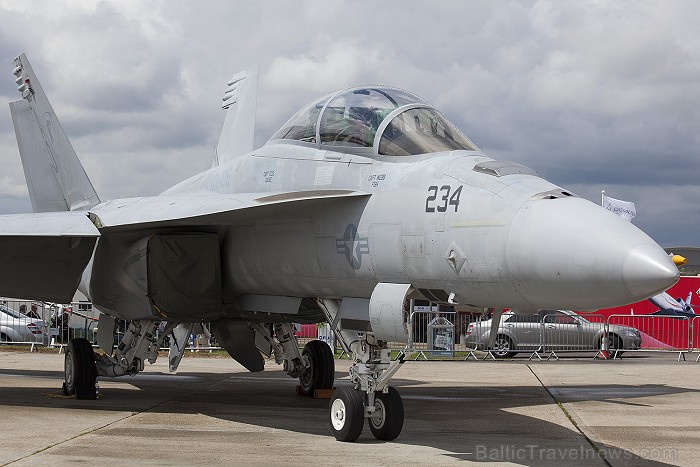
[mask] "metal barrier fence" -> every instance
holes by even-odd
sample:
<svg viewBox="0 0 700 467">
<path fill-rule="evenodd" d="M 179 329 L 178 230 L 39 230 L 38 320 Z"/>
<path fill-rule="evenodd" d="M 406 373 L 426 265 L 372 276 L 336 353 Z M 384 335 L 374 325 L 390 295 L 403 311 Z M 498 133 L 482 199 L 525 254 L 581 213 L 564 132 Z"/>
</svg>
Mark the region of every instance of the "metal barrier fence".
<svg viewBox="0 0 700 467">
<path fill-rule="evenodd" d="M 411 313 L 407 324 L 410 332 L 409 346 L 417 352 L 417 358 L 428 358 L 432 356 L 476 357 L 475 351 L 484 352 L 484 358 L 506 358 L 521 353 L 530 354 L 530 358 L 558 358 L 557 354 L 569 352 L 593 352 L 595 357 L 602 356 L 615 358 L 621 356 L 623 352 L 648 351 L 679 352 L 679 360 L 688 352 L 700 351 L 700 317 L 649 315 L 613 315 L 589 314 L 581 315 L 568 311 L 549 311 L 531 315 L 504 314 L 499 325 L 493 343 L 490 339 L 492 320 L 487 317 L 473 316 L 450 312 L 426 312 L 420 311 Z"/>
<path fill-rule="evenodd" d="M 642 315 L 611 315 L 608 320 L 611 333 L 615 326 L 623 326 L 635 328 L 639 331 L 643 339 L 640 347 L 645 350 L 662 351 L 689 351 L 692 349 L 691 336 L 691 322 L 688 317 L 682 316 Z"/>
<path fill-rule="evenodd" d="M 66 305 L 23 300 L 0 299 L 0 343 L 7 344 L 56 345 L 66 344 L 71 338 L 84 337 L 93 342 L 97 323 L 97 318 L 91 304 L 86 302 L 77 302 Z"/>
<path fill-rule="evenodd" d="M 700 352 L 700 316 L 632 315 L 617 314 L 606 317 L 599 314 L 580 315 L 569 311 L 549 311 L 531 315 L 504 314 L 498 327 L 495 339 L 491 342 L 490 337 L 492 322 L 489 316 L 430 310 L 413 311 L 408 315 L 409 348 L 417 352 L 415 358 L 477 358 L 476 352 L 481 352 L 481 358 L 505 358 L 520 353 L 530 354 L 530 358 L 558 358 L 557 354 L 568 352 L 594 352 L 596 357 L 606 350 L 614 359 L 625 352 L 643 351 L 679 352 L 679 359 L 689 352 Z M 65 346 L 70 339 L 81 337 L 95 343 L 99 313 L 87 302 L 76 302 L 66 306 L 52 303 L 0 299 L 0 344 L 24 344 L 52 346 Z M 327 325 L 297 325 L 296 333 L 301 348 L 310 340 L 318 338 L 332 343 L 332 334 Z M 192 336 L 189 347 L 193 350 L 210 350 L 219 348 L 206 323 L 201 333 Z M 120 321 L 115 332 L 115 342 L 119 342 L 127 324 Z M 400 350 L 406 347 L 406 342 L 389 343 L 391 349 Z"/>
<path fill-rule="evenodd" d="M 471 315 L 454 312 L 432 311 L 414 311 L 409 314 L 407 326 L 409 333 L 409 347 L 418 352 L 416 358 L 423 358 L 427 359 L 431 356 L 452 357 L 468 355 L 474 348 L 466 342 L 466 333 L 470 323 Z M 392 348 L 404 348 L 400 343 L 393 343 Z"/>
</svg>

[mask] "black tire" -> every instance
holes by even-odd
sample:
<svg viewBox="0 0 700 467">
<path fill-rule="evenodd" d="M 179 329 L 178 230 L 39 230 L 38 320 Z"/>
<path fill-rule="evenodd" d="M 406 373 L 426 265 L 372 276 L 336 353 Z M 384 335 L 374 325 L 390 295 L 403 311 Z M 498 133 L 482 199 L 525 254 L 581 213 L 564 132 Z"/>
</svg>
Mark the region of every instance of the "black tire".
<svg viewBox="0 0 700 467">
<path fill-rule="evenodd" d="M 509 358 L 514 356 L 518 352 L 513 352 L 512 350 L 514 347 L 512 340 L 508 336 L 504 335 L 497 335 L 494 344 L 493 348 L 491 351 L 493 355 L 497 358 Z"/>
<path fill-rule="evenodd" d="M 330 414 L 330 425 L 334 435 L 338 441 L 349 442 L 354 442 L 360 435 L 362 431 L 364 423 L 364 394 L 360 391 L 354 389 L 350 387 L 341 387 L 335 391 L 331 399 L 329 408 Z"/>
<path fill-rule="evenodd" d="M 622 350 L 624 346 L 622 339 L 618 335 L 614 334 L 608 334 L 608 350 L 614 353 L 617 350 L 617 356 L 621 356 L 624 352 Z M 602 350 L 602 345 L 604 337 L 601 337 L 599 344 L 599 350 Z"/>
<path fill-rule="evenodd" d="M 75 395 L 77 399 L 96 399 L 96 377 L 97 375 L 94 352 L 90 342 L 86 339 L 78 338 L 70 341 L 66 348 L 64 372 L 65 378 L 63 388 L 65 395 Z"/>
<path fill-rule="evenodd" d="M 328 344 L 319 340 L 312 340 L 306 344 L 302 351 L 302 355 L 308 356 L 311 362 L 310 368 L 299 377 L 301 393 L 308 396 L 313 396 L 316 389 L 329 389 L 333 388 L 334 381 L 335 365 L 334 356 Z"/>
<path fill-rule="evenodd" d="M 369 424 L 371 430 L 376 439 L 386 441 L 394 440 L 400 433 L 402 429 L 404 420 L 404 412 L 402 400 L 398 391 L 392 387 L 389 387 L 389 392 L 385 394 L 380 392 L 375 394 L 375 407 L 382 412 L 380 417 L 370 417 Z"/>
</svg>

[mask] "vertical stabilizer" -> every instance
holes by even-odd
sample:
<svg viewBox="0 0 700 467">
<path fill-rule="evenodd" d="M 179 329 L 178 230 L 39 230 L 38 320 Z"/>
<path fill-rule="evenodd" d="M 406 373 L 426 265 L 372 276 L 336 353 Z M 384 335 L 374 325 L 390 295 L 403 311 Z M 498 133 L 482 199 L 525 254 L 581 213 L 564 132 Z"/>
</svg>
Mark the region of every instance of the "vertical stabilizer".
<svg viewBox="0 0 700 467">
<path fill-rule="evenodd" d="M 258 76 L 258 67 L 253 67 L 236 74 L 227 84 L 223 99 L 222 108 L 228 111 L 216 150 L 213 167 L 239 156 L 251 152 L 254 148 L 254 135 L 256 115 Z"/>
<path fill-rule="evenodd" d="M 97 205 L 100 201 L 71 144 L 64 132 L 25 54 L 20 54 L 14 61 L 14 72 L 18 89 L 22 96 L 21 100 L 9 103 L 32 206 L 35 212 L 85 210 Z"/>
</svg>

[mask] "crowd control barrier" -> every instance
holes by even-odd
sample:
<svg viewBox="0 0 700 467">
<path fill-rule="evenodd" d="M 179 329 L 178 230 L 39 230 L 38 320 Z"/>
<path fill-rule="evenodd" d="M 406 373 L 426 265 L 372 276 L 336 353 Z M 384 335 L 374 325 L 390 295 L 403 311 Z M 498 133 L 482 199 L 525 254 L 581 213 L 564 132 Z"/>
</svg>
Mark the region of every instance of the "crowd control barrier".
<svg viewBox="0 0 700 467">
<path fill-rule="evenodd" d="M 415 312 L 410 315 L 407 325 L 412 332 L 409 345 L 420 357 L 428 359 L 432 356 L 452 356 L 469 358 L 476 352 L 483 352 L 483 358 L 505 358 L 520 354 L 529 354 L 530 359 L 558 359 L 559 354 L 589 352 L 596 357 L 617 358 L 627 351 L 678 352 L 680 360 L 689 352 L 700 352 L 700 317 L 649 315 L 623 315 L 579 314 L 568 311 L 549 311 L 531 315 L 504 314 L 494 339 L 490 339 L 492 323 L 491 318 L 448 312 Z"/>
<path fill-rule="evenodd" d="M 67 305 L 25 300 L 0 299 L 0 343 L 7 344 L 31 344 L 33 349 L 35 345 L 56 346 L 66 345 L 70 339 L 79 337 L 94 341 L 97 328 L 97 312 L 93 310 L 90 302 L 75 302 Z"/>
<path fill-rule="evenodd" d="M 450 359 L 505 358 L 520 354 L 529 355 L 530 359 L 558 359 L 560 354 L 588 352 L 595 357 L 617 358 L 628 352 L 677 352 L 679 360 L 689 353 L 700 353 L 700 315 L 615 314 L 606 317 L 600 314 L 582 314 L 558 310 L 542 312 L 532 315 L 503 314 L 494 339 L 490 338 L 492 322 L 489 316 L 439 310 L 435 305 L 421 309 L 413 309 L 407 315 L 408 342 L 393 342 L 388 345 L 393 350 L 403 350 L 407 347 L 414 352 L 414 359 L 446 358 Z M 18 344 L 63 347 L 73 338 L 85 338 L 95 343 L 99 313 L 88 302 L 77 302 L 66 305 L 0 298 L 0 344 Z M 322 323 L 317 325 L 296 325 L 295 331 L 301 347 L 312 339 L 322 339 L 332 347 L 338 347 L 327 324 Z M 215 337 L 206 331 L 191 338 L 190 347 L 194 350 L 218 349 Z M 120 321 L 115 330 L 115 342 L 119 342 L 127 324 Z"/>
</svg>

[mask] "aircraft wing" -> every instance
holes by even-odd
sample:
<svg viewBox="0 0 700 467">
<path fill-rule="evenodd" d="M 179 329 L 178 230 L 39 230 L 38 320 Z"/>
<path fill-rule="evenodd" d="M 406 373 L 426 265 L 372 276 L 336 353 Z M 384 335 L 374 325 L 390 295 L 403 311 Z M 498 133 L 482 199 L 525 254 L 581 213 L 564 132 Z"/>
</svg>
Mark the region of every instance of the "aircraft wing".
<svg viewBox="0 0 700 467">
<path fill-rule="evenodd" d="M 70 302 L 80 281 L 83 271 L 91 258 L 96 241 L 100 234 L 85 212 L 51 212 L 0 216 L 0 291 L 0 295 L 64 303 Z"/>
<path fill-rule="evenodd" d="M 683 311 L 683 308 L 672 296 L 665 292 L 663 292 L 654 296 L 653 296 L 648 299 L 651 303 L 658 307 L 661 311 L 662 310 Z"/>
<path fill-rule="evenodd" d="M 240 222 L 263 215 L 268 216 L 286 212 L 297 207 L 312 210 L 314 206 L 326 203 L 336 203 L 344 200 L 370 197 L 369 193 L 358 191 L 338 189 L 334 190 L 315 190 L 266 194 L 256 193 L 248 193 L 225 195 L 218 194 L 174 195 L 120 200 L 104 203 L 90 214 L 96 216 L 95 222 L 101 230 L 114 231 L 125 231 L 206 225 L 229 225 L 234 222 Z"/>
<path fill-rule="evenodd" d="M 78 211 L 37 213 L 0 216 L 0 296 L 9 296 L 64 303 L 71 301 L 81 279 L 82 273 L 90 260 L 97 240 L 102 233 L 206 225 L 226 225 L 263 215 L 281 214 L 295 208 L 313 210 L 315 206 L 344 200 L 370 197 L 368 193 L 346 190 L 313 190 L 272 194 L 200 195 L 165 196 L 117 200 L 101 204 L 88 213 Z"/>
</svg>

